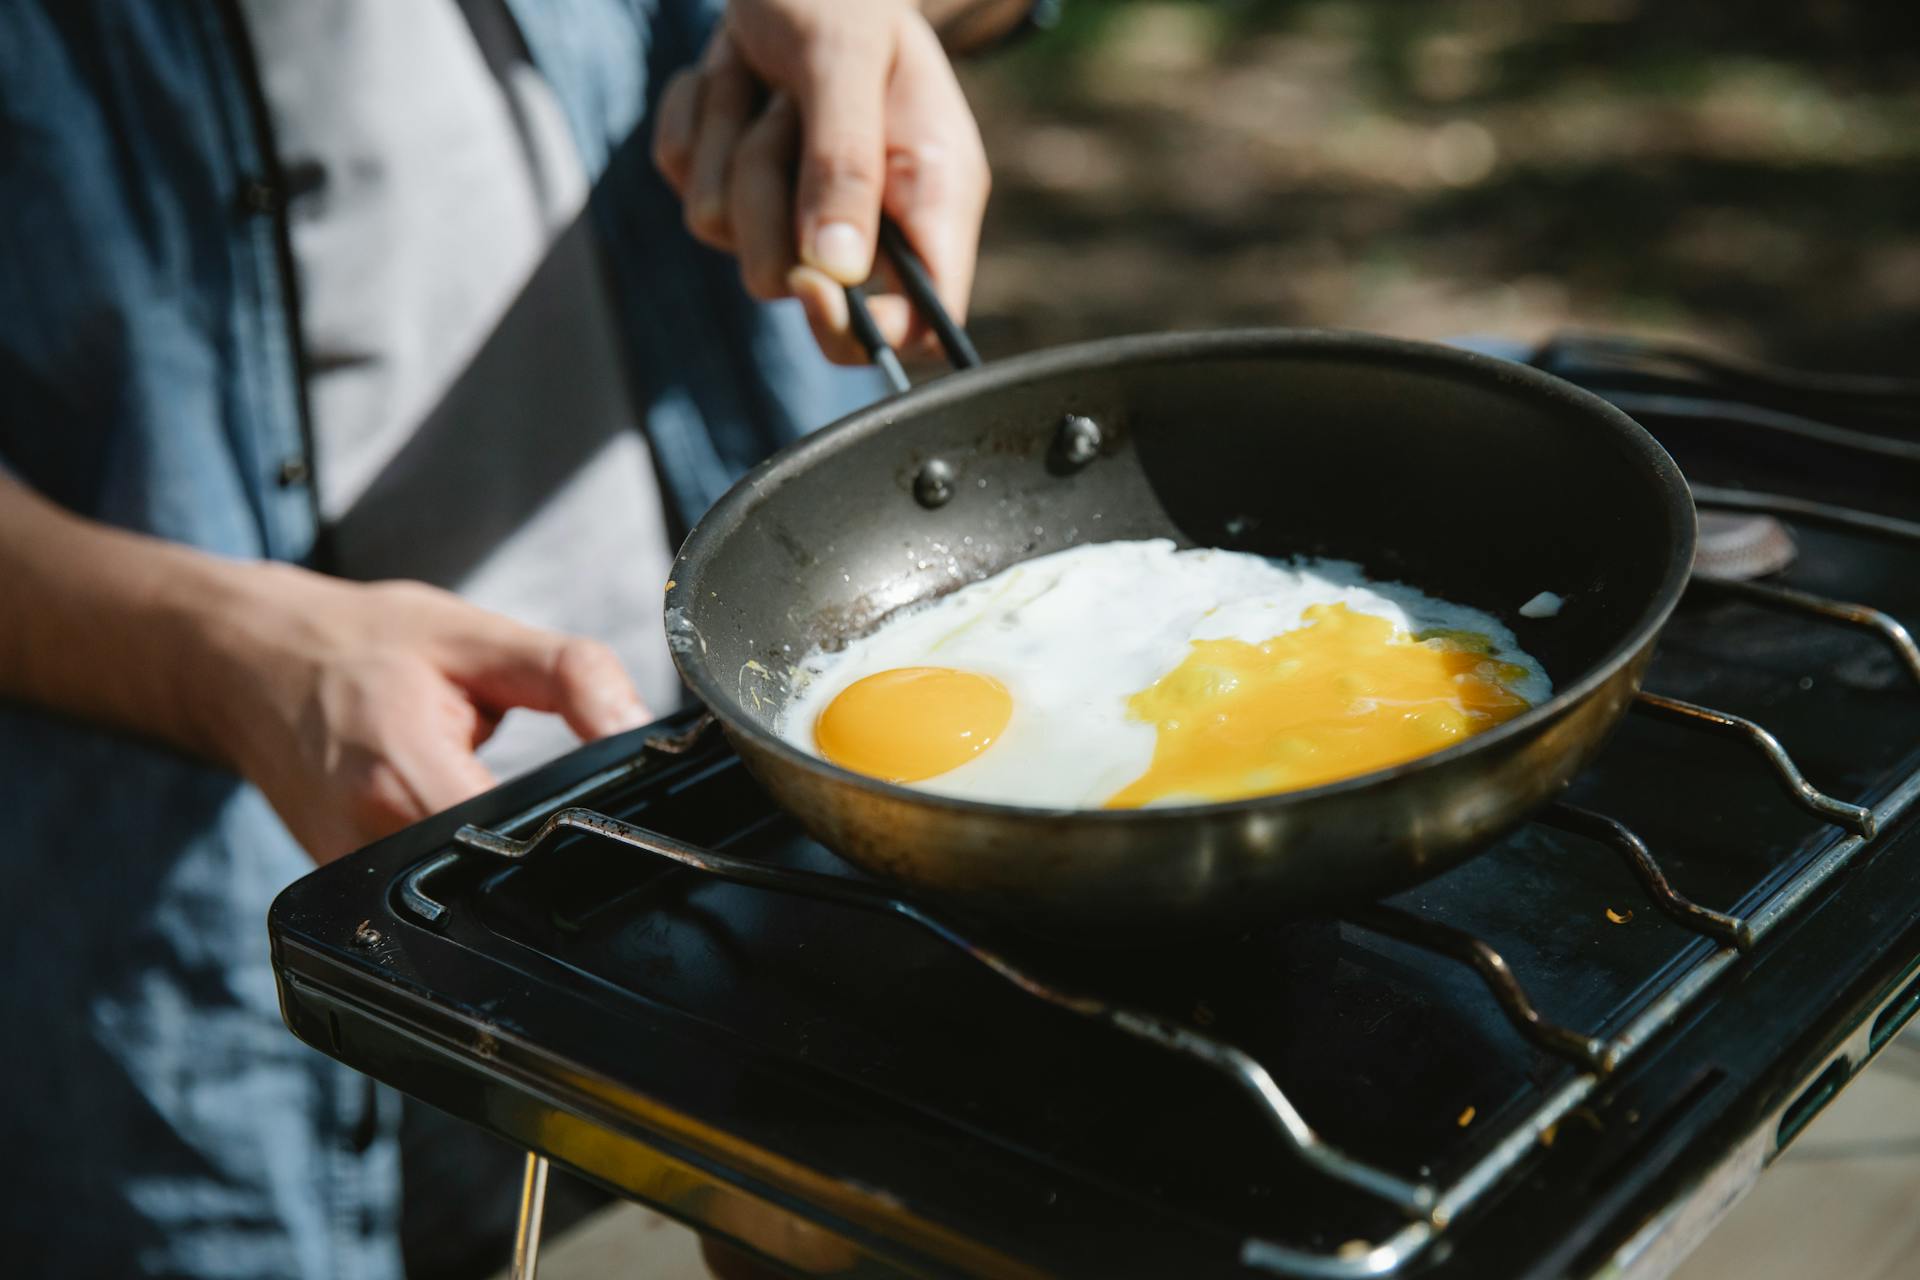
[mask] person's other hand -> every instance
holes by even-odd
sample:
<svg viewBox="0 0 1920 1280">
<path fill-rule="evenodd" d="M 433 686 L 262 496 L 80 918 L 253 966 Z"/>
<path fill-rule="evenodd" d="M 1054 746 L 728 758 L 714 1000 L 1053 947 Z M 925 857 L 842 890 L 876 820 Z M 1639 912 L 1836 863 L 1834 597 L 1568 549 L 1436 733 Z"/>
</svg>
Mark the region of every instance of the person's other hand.
<svg viewBox="0 0 1920 1280">
<path fill-rule="evenodd" d="M 616 656 L 599 642 L 528 627 L 420 583 L 356 584 L 281 565 L 243 566 L 240 604 L 211 626 L 200 685 L 218 691 L 210 728 L 235 769 L 259 787 L 315 861 L 325 862 L 490 788 L 496 781 L 474 753 L 509 708 L 523 707 L 560 714 L 584 740 L 644 724 L 647 713 Z"/>
<path fill-rule="evenodd" d="M 965 316 L 990 178 L 978 130 L 940 41 L 909 0 L 732 0 L 700 64 L 675 76 L 661 99 L 655 141 L 655 161 L 684 202 L 688 226 L 700 241 L 737 254 L 748 292 L 763 300 L 797 294 L 824 353 L 840 363 L 860 363 L 865 355 L 849 331 L 843 285 L 861 283 L 872 273 L 880 212 L 891 214 L 927 264 L 942 301 L 958 320 Z M 896 348 L 926 340 L 926 331 L 903 297 L 890 294 L 872 299 L 876 322 Z"/>
</svg>

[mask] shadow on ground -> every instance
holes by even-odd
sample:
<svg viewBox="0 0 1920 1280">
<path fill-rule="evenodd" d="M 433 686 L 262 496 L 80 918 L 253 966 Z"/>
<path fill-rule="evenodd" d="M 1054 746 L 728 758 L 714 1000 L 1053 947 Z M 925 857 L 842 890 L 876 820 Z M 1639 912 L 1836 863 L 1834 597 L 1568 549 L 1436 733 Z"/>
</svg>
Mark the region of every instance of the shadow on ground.
<svg viewBox="0 0 1920 1280">
<path fill-rule="evenodd" d="M 1079 0 L 1062 29 L 971 68 L 967 76 L 997 170 L 973 326 L 991 354 L 1131 330 L 1247 324 L 1327 325 L 1433 338 L 1479 330 L 1533 338 L 1569 324 L 1702 338 L 1734 350 L 1833 368 L 1905 371 L 1920 339 L 1920 40 L 1907 7 L 1767 2 L 1737 6 L 1585 0 L 1522 4 L 1469 0 L 1413 5 L 1384 0 L 1254 4 Z"/>
</svg>

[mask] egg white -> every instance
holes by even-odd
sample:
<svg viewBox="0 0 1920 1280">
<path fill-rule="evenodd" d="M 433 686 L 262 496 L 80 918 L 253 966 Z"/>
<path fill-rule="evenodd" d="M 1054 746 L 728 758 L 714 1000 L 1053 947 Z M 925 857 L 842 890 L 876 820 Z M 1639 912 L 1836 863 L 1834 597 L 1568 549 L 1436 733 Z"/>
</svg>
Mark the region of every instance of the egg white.
<svg viewBox="0 0 1920 1280">
<path fill-rule="evenodd" d="M 1047 808 L 1094 808 L 1146 771 L 1154 755 L 1156 729 L 1129 717 L 1126 701 L 1181 664 L 1194 640 L 1232 638 L 1255 644 L 1298 627 L 1308 606 L 1334 603 L 1391 621 L 1399 634 L 1442 628 L 1478 633 L 1492 642 L 1495 657 L 1526 672 L 1507 687 L 1533 705 L 1552 692 L 1547 674 L 1495 617 L 1476 609 L 1435 599 L 1405 584 L 1369 581 L 1355 563 L 1330 560 L 1278 561 L 1217 548 L 1179 550 L 1163 539 L 1083 545 L 1025 562 L 926 604 L 904 610 L 838 652 L 808 654 L 799 664 L 775 730 L 792 745 L 818 756 L 813 727 L 822 710 L 850 683 L 880 671 L 909 666 L 940 666 L 982 673 L 1000 681 L 1012 695 L 1013 713 L 998 739 L 969 762 L 913 786 L 949 796 Z"/>
</svg>

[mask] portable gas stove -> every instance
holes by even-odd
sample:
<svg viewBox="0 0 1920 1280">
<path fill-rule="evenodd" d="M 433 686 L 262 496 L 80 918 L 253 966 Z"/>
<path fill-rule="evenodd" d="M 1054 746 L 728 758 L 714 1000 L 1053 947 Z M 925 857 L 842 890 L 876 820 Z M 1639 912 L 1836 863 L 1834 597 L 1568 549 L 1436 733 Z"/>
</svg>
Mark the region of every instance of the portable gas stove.
<svg viewBox="0 0 1920 1280">
<path fill-rule="evenodd" d="M 1773 513 L 1790 529 L 1791 567 L 1759 582 L 1698 579 L 1662 641 L 1637 712 L 1562 802 L 1458 869 L 1368 910 L 1198 943 L 1092 948 L 986 931 L 893 896 L 807 839 L 763 797 L 719 737 L 687 717 L 580 749 L 546 769 L 312 874 L 280 896 L 270 922 L 286 1022 L 308 1044 L 530 1150 L 515 1269 L 531 1276 L 548 1158 L 802 1274 L 1527 1277 L 1664 1275 L 1920 1005 L 1920 772 L 1920 651 L 1896 618 L 1920 618 L 1920 391 L 1911 385 L 1768 372 L 1610 340 L 1552 343 L 1534 361 L 1610 397 L 1661 436 L 1693 481 L 1702 509 Z"/>
</svg>

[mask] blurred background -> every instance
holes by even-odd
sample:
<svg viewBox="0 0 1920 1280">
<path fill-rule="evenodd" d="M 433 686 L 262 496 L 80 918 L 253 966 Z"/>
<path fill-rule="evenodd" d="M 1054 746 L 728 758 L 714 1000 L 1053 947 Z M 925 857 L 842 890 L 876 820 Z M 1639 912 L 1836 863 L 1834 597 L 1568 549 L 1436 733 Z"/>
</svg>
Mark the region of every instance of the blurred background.
<svg viewBox="0 0 1920 1280">
<path fill-rule="evenodd" d="M 1070 340 L 1142 330 L 1253 324 L 1339 326 L 1430 339 L 1482 332 L 1536 339 L 1568 325 L 1693 338 L 1736 352 L 1832 369 L 1909 372 L 1920 334 L 1920 28 L 1912 5 L 1766 0 L 1714 5 L 1624 0 L 1071 0 L 1060 27 L 964 71 L 997 173 L 972 326 L 989 357 Z"/>
</svg>

